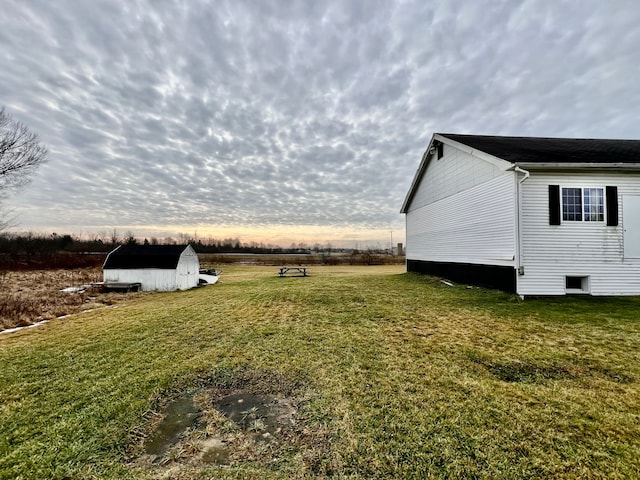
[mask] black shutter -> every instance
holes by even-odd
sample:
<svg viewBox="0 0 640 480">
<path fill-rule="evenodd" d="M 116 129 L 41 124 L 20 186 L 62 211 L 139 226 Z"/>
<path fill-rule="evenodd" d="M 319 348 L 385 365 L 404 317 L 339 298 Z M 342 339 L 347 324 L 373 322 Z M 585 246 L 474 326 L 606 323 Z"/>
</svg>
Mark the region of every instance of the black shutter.
<svg viewBox="0 0 640 480">
<path fill-rule="evenodd" d="M 444 149 L 444 145 L 441 143 L 439 143 L 437 147 L 438 159 L 440 159 L 443 157 Z"/>
<path fill-rule="evenodd" d="M 560 189 L 559 185 L 548 185 L 549 193 L 549 225 L 560 225 Z"/>
<path fill-rule="evenodd" d="M 616 186 L 606 186 L 606 204 L 607 226 L 618 226 L 618 195 Z"/>
</svg>

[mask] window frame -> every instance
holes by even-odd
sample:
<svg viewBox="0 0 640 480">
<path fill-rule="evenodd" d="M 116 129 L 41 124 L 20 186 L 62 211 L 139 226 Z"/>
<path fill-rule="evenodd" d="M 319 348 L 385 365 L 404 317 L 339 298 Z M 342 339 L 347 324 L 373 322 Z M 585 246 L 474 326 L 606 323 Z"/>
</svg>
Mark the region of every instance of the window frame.
<svg viewBox="0 0 640 480">
<path fill-rule="evenodd" d="M 560 217 L 562 223 L 591 223 L 598 224 L 602 222 L 606 224 L 607 220 L 606 215 L 607 209 L 606 188 L 599 186 L 570 186 L 562 185 L 560 189 L 559 201 L 560 205 Z M 580 206 L 580 211 L 576 213 L 577 201 L 570 205 L 574 209 L 571 211 L 567 208 L 565 190 L 580 190 L 579 200 Z M 600 201 L 595 204 L 591 202 L 587 205 L 585 194 L 585 190 L 595 190 L 599 192 L 595 195 L 589 194 L 590 199 L 599 199 Z M 581 218 L 568 218 L 569 216 L 579 216 Z M 602 217 L 600 218 L 593 218 L 594 215 Z M 572 198 L 576 199 L 575 194 Z"/>
</svg>

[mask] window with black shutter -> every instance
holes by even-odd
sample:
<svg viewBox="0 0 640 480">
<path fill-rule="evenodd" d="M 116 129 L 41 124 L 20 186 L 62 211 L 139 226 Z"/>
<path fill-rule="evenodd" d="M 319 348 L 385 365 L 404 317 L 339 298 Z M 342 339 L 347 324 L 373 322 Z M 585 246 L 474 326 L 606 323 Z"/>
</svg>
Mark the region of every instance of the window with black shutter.
<svg viewBox="0 0 640 480">
<path fill-rule="evenodd" d="M 557 185 L 549 185 L 549 225 L 559 225 L 563 222 L 604 222 L 606 213 L 606 225 L 611 226 L 618 226 L 618 208 L 617 187 L 613 186 L 601 187 L 561 187 Z"/>
</svg>

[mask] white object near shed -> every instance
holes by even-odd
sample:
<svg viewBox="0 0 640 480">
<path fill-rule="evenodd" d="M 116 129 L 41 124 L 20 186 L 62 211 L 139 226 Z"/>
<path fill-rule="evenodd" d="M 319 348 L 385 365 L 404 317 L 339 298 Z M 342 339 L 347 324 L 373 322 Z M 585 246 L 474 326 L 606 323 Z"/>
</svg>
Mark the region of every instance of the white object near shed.
<svg viewBox="0 0 640 480">
<path fill-rule="evenodd" d="M 104 283 L 140 283 L 142 291 L 165 291 L 186 290 L 197 286 L 199 277 L 199 260 L 197 254 L 190 245 L 130 245 L 126 244 L 118 247 L 107 255 L 103 268 Z"/>
<path fill-rule="evenodd" d="M 483 285 L 517 293 L 522 296 L 580 294 L 603 295 L 640 295 L 640 140 L 622 140 L 482 136 L 435 133 L 423 157 L 401 210 L 406 216 L 407 243 L 406 248 L 407 270 L 445 277 L 455 281 Z"/>
</svg>

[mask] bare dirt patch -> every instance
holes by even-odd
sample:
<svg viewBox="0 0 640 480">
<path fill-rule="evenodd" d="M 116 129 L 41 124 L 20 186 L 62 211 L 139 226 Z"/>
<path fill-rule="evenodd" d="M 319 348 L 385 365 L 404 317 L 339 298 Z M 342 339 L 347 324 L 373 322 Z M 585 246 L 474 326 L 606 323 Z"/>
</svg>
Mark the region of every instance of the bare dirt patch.
<svg viewBox="0 0 640 480">
<path fill-rule="evenodd" d="M 299 390 L 283 384 L 281 376 L 271 374 L 242 372 L 234 385 L 224 384 L 211 385 L 167 402 L 152 415 L 146 428 L 146 433 L 132 447 L 132 466 L 149 471 L 157 478 L 189 478 L 203 468 L 228 468 L 241 463 L 251 463 L 261 466 L 283 462 L 290 462 L 294 456 L 305 464 L 305 469 L 313 472 L 327 471 L 323 459 L 327 453 L 328 433 L 318 425 L 311 426 L 304 414 L 305 400 Z"/>
<path fill-rule="evenodd" d="M 81 269 L 73 269 L 14 271 L 0 272 L 0 330 L 30 325 L 45 320 L 50 320 L 63 316 L 121 303 L 133 297 L 144 293 L 101 293 L 94 289 L 82 289 L 71 292 L 63 292 L 62 289 L 92 284 L 102 280 L 102 270 L 98 268 L 85 268 Z"/>
</svg>

